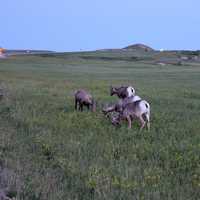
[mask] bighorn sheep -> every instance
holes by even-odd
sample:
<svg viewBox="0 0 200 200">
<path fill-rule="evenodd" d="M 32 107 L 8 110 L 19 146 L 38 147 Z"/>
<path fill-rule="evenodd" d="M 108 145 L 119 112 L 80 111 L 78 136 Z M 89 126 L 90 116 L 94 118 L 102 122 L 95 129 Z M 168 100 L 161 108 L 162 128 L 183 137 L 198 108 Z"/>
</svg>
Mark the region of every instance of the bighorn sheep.
<svg viewBox="0 0 200 200">
<path fill-rule="evenodd" d="M 108 113 L 116 111 L 114 112 L 121 112 L 125 106 L 126 104 L 138 101 L 139 100 L 140 100 L 142 99 L 138 96 L 130 96 L 132 97 L 128 97 L 123 99 L 117 100 L 119 101 L 115 104 L 107 107 L 102 110 L 104 114 L 108 114 Z"/>
<path fill-rule="evenodd" d="M 139 96 L 135 95 L 135 89 L 131 86 L 125 87 L 123 86 L 118 88 L 111 87 L 111 91 L 110 93 L 112 97 L 112 95 L 116 95 L 121 99 L 114 105 L 110 106 L 106 108 L 102 108 L 104 109 L 102 110 L 104 114 L 115 111 L 116 112 L 120 112 L 120 111 L 126 104 L 140 100 L 142 99 Z"/>
<path fill-rule="evenodd" d="M 133 102 L 123 105 L 125 106 L 120 108 L 122 108 L 121 110 L 118 118 L 114 118 L 112 121 L 113 124 L 118 124 L 122 121 L 120 120 L 124 120 L 124 119 L 128 121 L 128 128 L 131 128 L 132 121 L 135 119 L 139 119 L 141 126 L 140 130 L 142 130 L 147 124 L 147 129 L 150 130 L 150 106 L 148 102 L 144 100 L 140 100 L 138 101 Z"/>
<path fill-rule="evenodd" d="M 135 90 L 132 86 L 128 86 L 114 87 L 111 86 L 110 90 L 110 94 L 111 96 L 116 95 L 121 99 L 122 99 L 136 95 L 135 94 Z"/>
<path fill-rule="evenodd" d="M 96 104 L 94 100 L 90 94 L 86 91 L 82 89 L 80 90 L 78 90 L 75 94 L 75 108 L 77 111 L 79 105 L 79 110 L 82 111 L 83 111 L 83 106 L 86 106 L 88 109 L 89 111 L 90 107 L 92 111 L 95 112 L 96 110 Z"/>
</svg>

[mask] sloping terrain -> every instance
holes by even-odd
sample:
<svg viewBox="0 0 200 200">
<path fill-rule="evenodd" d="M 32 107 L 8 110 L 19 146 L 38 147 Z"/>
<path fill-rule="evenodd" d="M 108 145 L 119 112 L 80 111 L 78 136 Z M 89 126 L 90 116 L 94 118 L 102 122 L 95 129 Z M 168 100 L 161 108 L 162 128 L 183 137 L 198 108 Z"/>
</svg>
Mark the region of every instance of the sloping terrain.
<svg viewBox="0 0 200 200">
<path fill-rule="evenodd" d="M 146 45 L 142 44 L 132 44 L 134 45 L 130 45 L 122 49 L 131 50 L 139 50 L 150 51 L 154 51 L 154 49 Z"/>
</svg>

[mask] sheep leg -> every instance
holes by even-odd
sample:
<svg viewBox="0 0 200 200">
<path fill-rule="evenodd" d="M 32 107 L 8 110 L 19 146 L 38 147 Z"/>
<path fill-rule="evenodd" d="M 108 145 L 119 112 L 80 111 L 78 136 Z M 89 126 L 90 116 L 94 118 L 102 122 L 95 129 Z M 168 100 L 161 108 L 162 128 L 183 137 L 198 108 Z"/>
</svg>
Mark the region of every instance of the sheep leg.
<svg viewBox="0 0 200 200">
<path fill-rule="evenodd" d="M 75 100 L 75 110 L 79 109 L 78 108 L 78 102 L 79 101 Z"/>
<path fill-rule="evenodd" d="M 131 119 L 130 115 L 129 117 L 128 115 L 126 118 L 128 122 L 128 128 L 131 129 L 131 123 L 132 125 Z"/>
<path fill-rule="evenodd" d="M 79 103 L 79 110 L 82 111 L 83 111 L 83 104 L 81 103 Z"/>
<path fill-rule="evenodd" d="M 142 115 L 142 117 L 145 122 L 147 126 L 147 130 L 150 131 L 150 116 L 149 118 L 150 114 L 148 113 L 146 113 Z"/>
<path fill-rule="evenodd" d="M 139 118 L 141 126 L 140 129 L 140 131 L 144 128 L 146 123 L 141 115 Z"/>
<path fill-rule="evenodd" d="M 146 114 L 147 124 L 147 130 L 150 131 L 150 112 Z"/>
<path fill-rule="evenodd" d="M 83 110 L 83 104 L 81 104 L 81 113 Z"/>
</svg>

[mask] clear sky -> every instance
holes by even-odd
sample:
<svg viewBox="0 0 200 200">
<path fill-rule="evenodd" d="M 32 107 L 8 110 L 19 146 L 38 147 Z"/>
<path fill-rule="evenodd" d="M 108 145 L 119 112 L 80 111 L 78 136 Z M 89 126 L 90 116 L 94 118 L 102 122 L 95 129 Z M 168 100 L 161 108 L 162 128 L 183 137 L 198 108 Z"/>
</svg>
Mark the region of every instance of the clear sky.
<svg viewBox="0 0 200 200">
<path fill-rule="evenodd" d="M 106 48 L 119 48 L 136 43 L 144 43 L 156 49 L 200 49 L 200 0 L 0 0 L 0 46 L 10 49 L 43 49 L 61 51 L 68 51 L 91 50 Z"/>
</svg>

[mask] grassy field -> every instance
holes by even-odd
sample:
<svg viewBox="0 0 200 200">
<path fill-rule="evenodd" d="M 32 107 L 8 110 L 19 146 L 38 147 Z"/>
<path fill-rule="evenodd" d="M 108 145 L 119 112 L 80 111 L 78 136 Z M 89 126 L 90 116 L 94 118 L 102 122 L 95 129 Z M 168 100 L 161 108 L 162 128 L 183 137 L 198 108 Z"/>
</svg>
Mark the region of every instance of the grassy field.
<svg viewBox="0 0 200 200">
<path fill-rule="evenodd" d="M 4 97 L 0 102 L 0 189 L 8 188 L 9 196 L 19 200 L 79 200 L 93 199 L 97 200 L 118 199 L 125 200 L 130 199 L 144 200 L 149 199 L 156 200 L 172 199 L 174 200 L 200 199 L 200 63 L 191 61 L 190 62 L 161 65 L 154 64 L 161 59 L 177 60 L 176 53 L 140 53 L 139 52 L 92 52 L 40 55 L 33 55 L 15 56 L 0 60 L 0 88 L 3 89 Z M 109 87 L 111 85 L 131 84 L 135 87 L 136 93 L 148 101 L 151 105 L 151 131 L 139 132 L 139 126 L 136 122 L 132 129 L 128 131 L 126 121 L 120 128 L 116 128 L 101 114 L 101 105 L 108 102 L 115 102 L 118 98 L 109 96 Z M 81 88 L 90 91 L 98 102 L 97 112 L 93 113 L 86 111 L 82 113 L 74 111 L 73 92 Z"/>
</svg>

